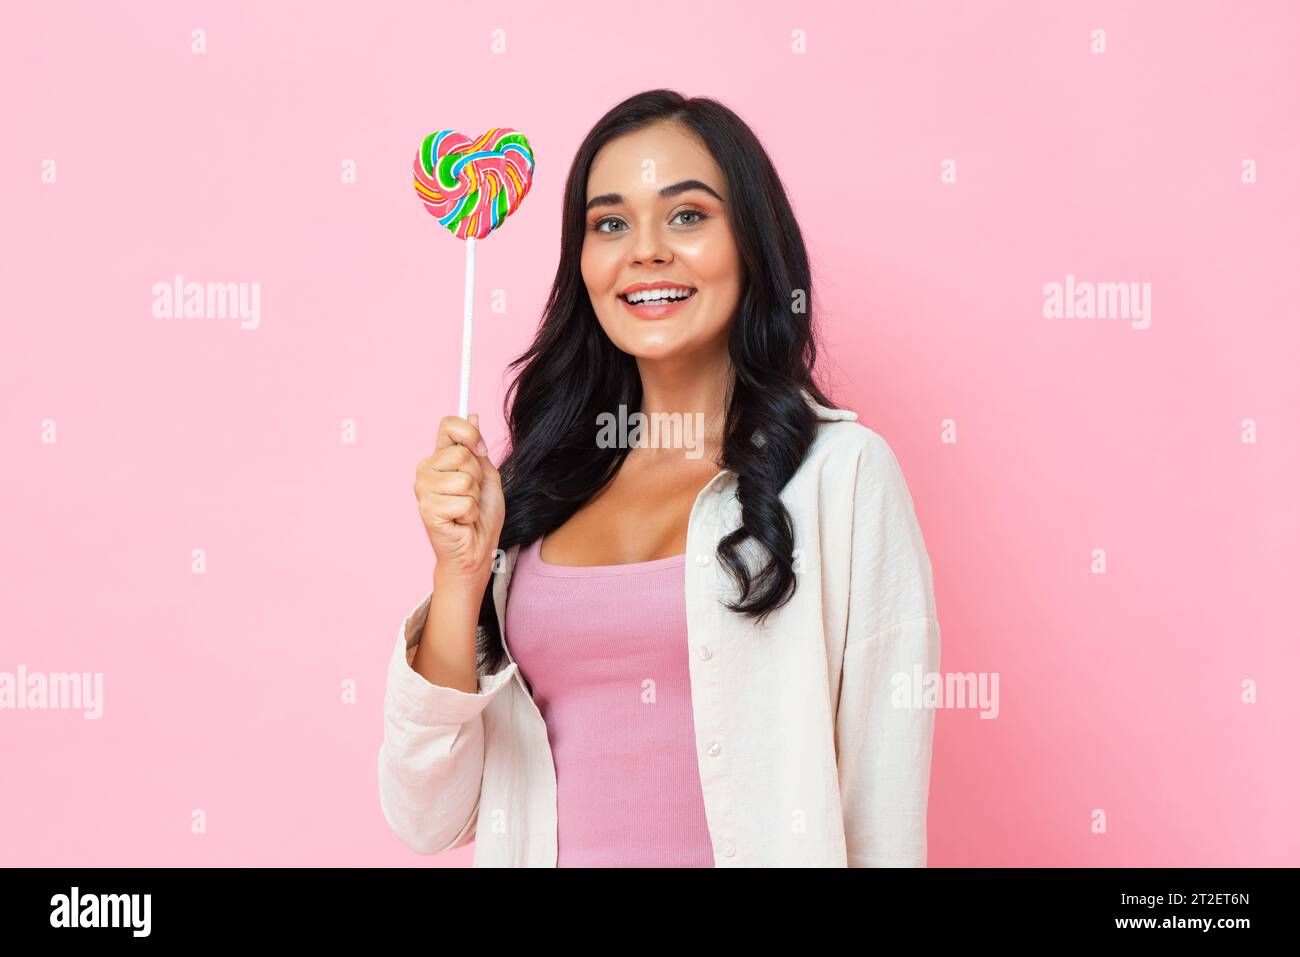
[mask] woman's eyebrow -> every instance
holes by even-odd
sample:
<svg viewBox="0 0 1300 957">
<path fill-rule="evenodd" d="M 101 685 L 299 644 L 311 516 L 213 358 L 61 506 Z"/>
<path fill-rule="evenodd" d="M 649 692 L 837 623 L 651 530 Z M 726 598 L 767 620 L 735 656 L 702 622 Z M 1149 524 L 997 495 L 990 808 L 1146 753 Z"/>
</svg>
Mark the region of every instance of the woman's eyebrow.
<svg viewBox="0 0 1300 957">
<path fill-rule="evenodd" d="M 711 187 L 701 181 L 692 179 L 682 181 L 662 188 L 659 192 L 660 197 L 668 198 L 693 189 L 700 190 L 706 192 L 725 204 L 725 200 Z M 622 195 L 617 193 L 608 193 L 595 196 L 587 202 L 586 208 L 587 212 L 597 206 L 617 205 L 624 201 Z"/>
</svg>

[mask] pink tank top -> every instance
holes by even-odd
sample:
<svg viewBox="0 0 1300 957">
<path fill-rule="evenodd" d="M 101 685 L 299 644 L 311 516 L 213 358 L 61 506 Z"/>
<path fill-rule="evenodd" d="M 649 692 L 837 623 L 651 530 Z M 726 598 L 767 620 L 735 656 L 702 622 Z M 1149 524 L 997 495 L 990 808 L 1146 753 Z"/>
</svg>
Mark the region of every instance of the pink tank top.
<svg viewBox="0 0 1300 957">
<path fill-rule="evenodd" d="M 556 566 L 540 560 L 540 538 L 520 549 L 506 603 L 506 634 L 511 652 L 546 723 L 557 776 L 558 867 L 714 867 L 697 760 L 689 672 L 684 593 L 685 555 L 638 563 L 584 567 Z"/>
</svg>

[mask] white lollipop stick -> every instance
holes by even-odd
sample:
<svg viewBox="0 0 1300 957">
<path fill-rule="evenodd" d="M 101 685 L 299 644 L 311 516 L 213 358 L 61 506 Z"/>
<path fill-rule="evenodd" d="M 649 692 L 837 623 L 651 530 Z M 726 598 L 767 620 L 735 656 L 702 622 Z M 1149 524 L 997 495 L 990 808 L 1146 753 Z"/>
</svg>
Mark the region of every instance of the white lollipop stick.
<svg viewBox="0 0 1300 957">
<path fill-rule="evenodd" d="M 476 238 L 471 236 L 466 239 L 466 260 L 463 331 L 459 405 L 459 418 L 466 418 L 468 411 L 471 360 L 474 272 L 474 255 Z"/>
</svg>

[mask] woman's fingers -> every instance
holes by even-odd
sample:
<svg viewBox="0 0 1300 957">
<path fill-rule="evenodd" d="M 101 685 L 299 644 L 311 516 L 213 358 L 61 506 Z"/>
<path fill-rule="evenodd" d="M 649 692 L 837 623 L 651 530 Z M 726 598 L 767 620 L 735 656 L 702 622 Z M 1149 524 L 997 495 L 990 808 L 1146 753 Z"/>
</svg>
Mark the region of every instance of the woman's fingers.
<svg viewBox="0 0 1300 957">
<path fill-rule="evenodd" d="M 439 471 L 464 471 L 473 477 L 475 481 L 481 483 L 484 478 L 484 471 L 480 459 L 464 446 L 459 444 L 454 444 L 435 452 L 429 461 L 431 469 Z"/>
<path fill-rule="evenodd" d="M 439 450 L 456 443 L 460 444 L 479 455 L 486 454 L 486 444 L 475 422 L 456 416 L 446 416 L 440 422 L 435 449 Z M 473 418 L 477 421 L 477 413 L 472 413 Z"/>
</svg>

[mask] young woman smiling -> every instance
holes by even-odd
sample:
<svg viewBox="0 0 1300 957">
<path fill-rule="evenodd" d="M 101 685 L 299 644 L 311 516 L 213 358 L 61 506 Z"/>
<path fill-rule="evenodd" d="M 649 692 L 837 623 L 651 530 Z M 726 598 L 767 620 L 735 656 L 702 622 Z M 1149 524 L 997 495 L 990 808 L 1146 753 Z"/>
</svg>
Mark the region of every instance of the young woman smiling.
<svg viewBox="0 0 1300 957">
<path fill-rule="evenodd" d="M 924 866 L 933 711 L 890 705 L 892 678 L 937 670 L 940 641 L 928 555 L 900 467 L 885 440 L 829 401 L 815 384 L 811 276 L 802 236 L 776 171 L 753 133 L 732 111 L 714 101 L 657 89 L 624 100 L 597 123 L 577 151 L 565 187 L 559 268 L 540 327 L 507 392 L 508 455 L 495 467 L 474 416 L 441 420 L 434 453 L 417 466 L 414 490 L 436 561 L 431 590 L 401 625 L 390 663 L 379 771 L 381 809 L 397 836 L 420 853 L 436 853 L 475 841 L 475 866 Z M 621 408 L 642 413 L 704 417 L 703 456 L 670 447 L 608 448 L 597 442 L 598 420 Z"/>
</svg>

